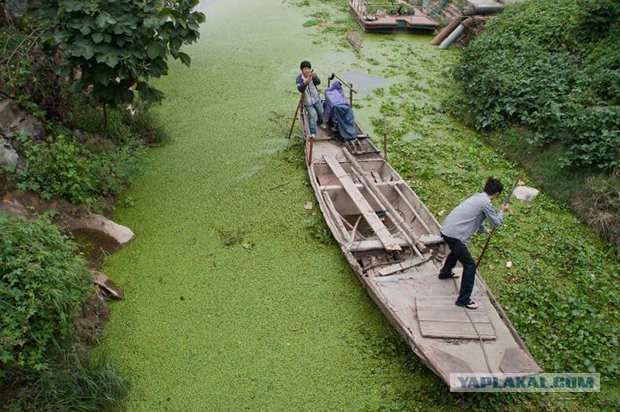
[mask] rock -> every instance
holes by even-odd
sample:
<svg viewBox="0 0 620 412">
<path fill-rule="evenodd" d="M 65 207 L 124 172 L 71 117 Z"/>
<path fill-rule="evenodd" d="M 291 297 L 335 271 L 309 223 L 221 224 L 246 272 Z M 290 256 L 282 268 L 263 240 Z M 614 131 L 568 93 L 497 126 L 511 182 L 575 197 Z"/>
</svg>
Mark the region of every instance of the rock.
<svg viewBox="0 0 620 412">
<path fill-rule="evenodd" d="M 31 214 L 24 206 L 17 202 L 9 200 L 5 200 L 0 203 L 0 212 L 10 216 L 19 216 L 27 218 L 31 217 Z"/>
<path fill-rule="evenodd" d="M 72 232 L 82 230 L 99 232 L 103 235 L 112 239 L 121 247 L 129 243 L 135 236 L 132 230 L 124 226 L 118 224 L 101 215 L 90 213 L 86 213 L 84 216 L 68 218 L 69 228 Z"/>
<path fill-rule="evenodd" d="M 10 141 L 0 136 L 0 166 L 10 166 L 13 170 L 17 167 L 20 159 L 18 154 L 11 144 Z"/>
<path fill-rule="evenodd" d="M 528 202 L 535 198 L 539 193 L 539 190 L 526 186 L 519 186 L 514 189 L 513 195 L 518 199 L 522 201 Z"/>
<path fill-rule="evenodd" d="M 6 99 L 1 101 L 0 102 L 0 132 L 6 133 L 17 127 L 20 123 L 26 116 L 26 113 L 20 109 L 16 103 L 11 99 Z"/>
<path fill-rule="evenodd" d="M 28 115 L 19 125 L 16 131 L 24 134 L 29 136 L 34 140 L 44 140 L 46 137 L 46 131 L 43 123 L 39 120 L 32 116 Z"/>
<path fill-rule="evenodd" d="M 16 133 L 22 133 L 27 135 L 36 140 L 40 140 L 45 139 L 46 135 L 44 124 L 36 118 L 23 110 L 11 99 L 7 99 L 0 101 L 0 133 L 6 134 L 7 136 Z"/>
<path fill-rule="evenodd" d="M 125 296 L 123 292 L 108 276 L 101 272 L 93 270 L 91 270 L 93 275 L 94 283 L 96 284 L 104 290 L 113 298 L 117 299 L 121 299 Z"/>
</svg>

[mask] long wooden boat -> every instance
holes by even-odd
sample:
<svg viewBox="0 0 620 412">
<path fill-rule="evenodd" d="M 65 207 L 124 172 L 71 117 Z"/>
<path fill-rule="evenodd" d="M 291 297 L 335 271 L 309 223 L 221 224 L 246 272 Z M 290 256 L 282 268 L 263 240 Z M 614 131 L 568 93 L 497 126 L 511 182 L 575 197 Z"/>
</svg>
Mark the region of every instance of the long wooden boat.
<svg viewBox="0 0 620 412">
<path fill-rule="evenodd" d="M 305 142 L 306 161 L 309 178 L 325 220 L 343 253 L 368 293 L 421 360 L 449 386 L 451 373 L 508 373 L 516 375 L 529 375 L 542 372 L 491 291 L 478 272 L 472 298 L 481 306 L 476 310 L 468 310 L 455 305 L 460 279 L 440 280 L 436 277 L 449 250 L 439 235 L 440 225 L 418 196 L 383 157 L 356 121 L 357 138 L 345 143 L 335 136 L 335 132 L 319 128 L 316 138 L 312 138 L 308 126 L 307 115 L 301 104 L 300 118 Z"/>
<path fill-rule="evenodd" d="M 368 9 L 371 5 L 365 0 L 350 0 L 349 5 L 351 11 L 364 31 L 369 32 L 387 32 L 400 31 L 423 32 L 432 32 L 438 27 L 438 23 L 431 18 L 420 8 L 414 8 L 415 12 L 413 14 L 393 15 L 378 15 L 374 13 L 369 13 Z M 376 0 L 380 3 L 382 0 Z"/>
</svg>

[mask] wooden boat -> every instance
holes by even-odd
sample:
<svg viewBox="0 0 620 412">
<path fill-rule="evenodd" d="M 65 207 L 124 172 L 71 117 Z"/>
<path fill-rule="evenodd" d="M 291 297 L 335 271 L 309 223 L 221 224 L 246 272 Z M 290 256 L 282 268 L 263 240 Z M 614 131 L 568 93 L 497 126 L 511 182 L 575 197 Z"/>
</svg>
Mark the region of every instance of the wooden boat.
<svg viewBox="0 0 620 412">
<path fill-rule="evenodd" d="M 311 184 L 326 222 L 345 256 L 368 293 L 421 360 L 450 386 L 450 373 L 510 373 L 516 375 L 529 375 L 542 372 L 479 272 L 476 277 L 473 298 L 480 306 L 478 310 L 468 310 L 455 305 L 461 279 L 439 280 L 437 276 L 448 250 L 439 234 L 440 225 L 417 195 L 384 158 L 356 121 L 357 138 L 345 143 L 335 136 L 335 132 L 319 128 L 315 139 L 310 134 L 306 112 L 302 106 L 300 117 L 305 143 L 306 163 Z"/>
<path fill-rule="evenodd" d="M 437 28 L 438 24 L 432 19 L 420 8 L 413 8 L 414 14 L 390 15 L 380 15 L 368 12 L 369 8 L 373 5 L 364 0 L 349 0 L 350 10 L 355 16 L 362 29 L 367 32 L 384 32 L 401 31 L 424 32 L 431 32 Z M 407 2 L 402 2 L 403 6 L 407 6 Z"/>
</svg>

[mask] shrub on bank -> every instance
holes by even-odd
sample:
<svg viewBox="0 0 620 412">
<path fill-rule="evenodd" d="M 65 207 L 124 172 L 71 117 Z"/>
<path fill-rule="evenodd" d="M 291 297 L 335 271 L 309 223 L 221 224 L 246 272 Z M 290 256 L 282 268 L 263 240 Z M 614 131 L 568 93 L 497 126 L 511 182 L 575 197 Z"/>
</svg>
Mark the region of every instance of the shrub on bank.
<svg viewBox="0 0 620 412">
<path fill-rule="evenodd" d="M 103 199 L 116 197 L 127 185 L 131 177 L 138 168 L 143 150 L 140 139 L 133 134 L 129 126 L 123 124 L 122 127 L 115 128 L 115 134 L 122 135 L 123 142 L 116 142 L 99 134 L 84 133 L 81 138 L 66 130 L 41 142 L 35 141 L 24 135 L 16 137 L 17 150 L 27 162 L 27 167 L 14 171 L 12 181 L 20 190 L 31 190 L 41 194 L 44 199 L 59 198 L 75 204 L 84 204 L 93 206 Z"/>
<path fill-rule="evenodd" d="M 80 315 L 84 299 L 94 292 L 91 275 L 83 258 L 75 254 L 76 244 L 57 230 L 46 217 L 40 217 L 31 222 L 20 219 L 11 219 L 0 213 L 0 405 L 9 410 L 103 410 L 115 405 L 123 398 L 128 384 L 104 358 L 90 359 L 88 353 L 77 351 L 78 345 L 73 319 Z"/>
<path fill-rule="evenodd" d="M 0 377 L 8 371 L 15 371 L 29 373 L 46 369 L 49 365 L 48 356 L 54 341 L 63 341 L 72 336 L 74 329 L 71 321 L 81 313 L 81 305 L 87 295 L 93 292 L 92 278 L 89 273 L 84 259 L 74 254 L 76 246 L 73 242 L 63 235 L 45 218 L 40 218 L 28 223 L 20 219 L 10 219 L 0 213 L 0 273 L 2 273 L 0 295 L 0 311 L 2 318 L 0 354 Z"/>
<path fill-rule="evenodd" d="M 489 22 L 484 33 L 467 47 L 451 72 L 459 87 L 450 108 L 479 130 L 488 130 L 513 125 L 525 126 L 531 132 L 527 143 L 537 145 L 559 142 L 566 148 L 560 166 L 578 166 L 600 171 L 612 171 L 620 166 L 620 53 L 616 47 L 620 42 L 620 3 L 610 0 L 530 0 L 509 8 L 501 15 Z"/>
</svg>

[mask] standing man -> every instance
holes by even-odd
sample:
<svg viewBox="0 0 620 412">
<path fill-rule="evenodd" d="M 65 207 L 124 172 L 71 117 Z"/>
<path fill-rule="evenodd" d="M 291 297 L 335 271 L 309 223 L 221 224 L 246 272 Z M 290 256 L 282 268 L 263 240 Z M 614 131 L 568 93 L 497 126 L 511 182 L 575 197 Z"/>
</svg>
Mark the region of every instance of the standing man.
<svg viewBox="0 0 620 412">
<path fill-rule="evenodd" d="M 323 118 L 324 114 L 323 103 L 320 98 L 317 87 L 321 82 L 317 75 L 313 72 L 310 61 L 302 61 L 300 65 L 301 74 L 297 75 L 296 82 L 298 91 L 304 94 L 303 101 L 308 114 L 310 132 L 313 138 L 316 138 L 317 128 L 317 119 L 323 128 Z"/>
<path fill-rule="evenodd" d="M 492 230 L 486 228 L 483 222 L 486 217 L 494 228 L 502 223 L 503 214 L 508 208 L 507 204 L 502 205 L 497 215 L 491 201 L 498 197 L 503 189 L 502 183 L 497 179 L 491 177 L 487 180 L 483 192 L 475 194 L 458 205 L 446 218 L 440 232 L 450 249 L 450 253 L 447 258 L 445 263 L 439 274 L 439 279 L 458 278 L 452 271 L 458 260 L 463 266 L 463 274 L 459 294 L 455 304 L 468 309 L 477 309 L 478 305 L 471 298 L 475 279 L 476 265 L 468 249 L 466 244 L 470 237 L 477 231 L 491 236 Z"/>
</svg>

